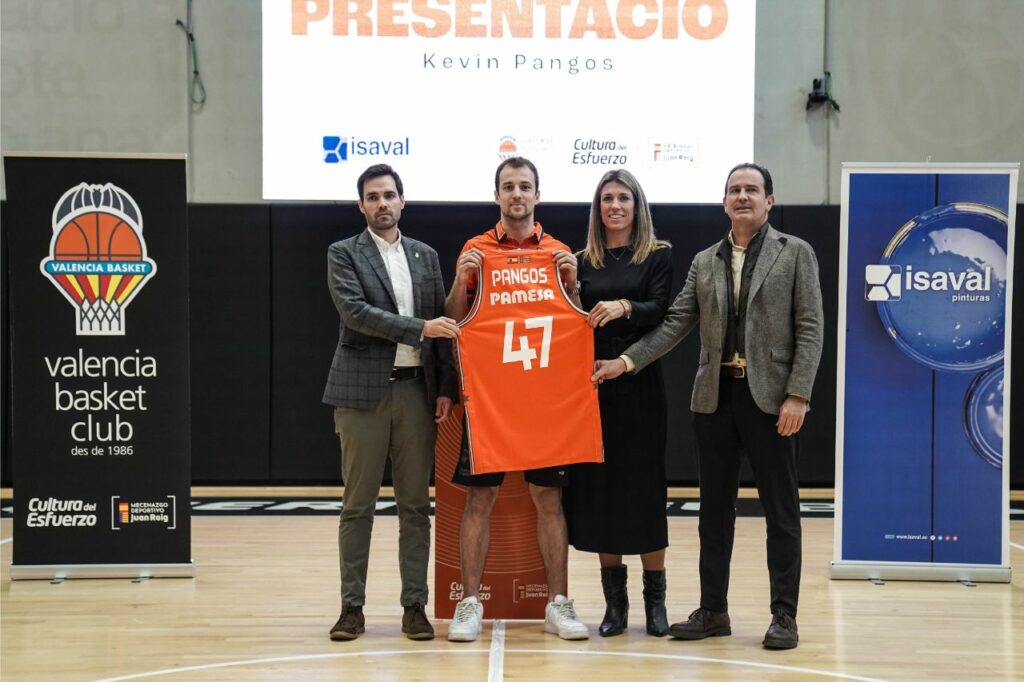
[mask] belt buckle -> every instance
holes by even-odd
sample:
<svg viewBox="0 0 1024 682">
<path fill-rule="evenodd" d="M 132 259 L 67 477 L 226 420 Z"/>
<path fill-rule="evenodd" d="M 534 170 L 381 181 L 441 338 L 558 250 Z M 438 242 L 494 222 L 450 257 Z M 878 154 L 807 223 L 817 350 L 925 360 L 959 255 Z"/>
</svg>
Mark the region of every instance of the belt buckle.
<svg viewBox="0 0 1024 682">
<path fill-rule="evenodd" d="M 746 365 L 728 365 L 723 365 L 723 370 L 725 375 L 731 378 L 738 379 L 746 378 Z"/>
<path fill-rule="evenodd" d="M 417 373 L 418 367 L 414 366 L 410 366 L 406 367 L 398 367 L 394 368 L 390 377 L 390 381 L 392 382 L 409 380 L 418 378 L 419 374 Z"/>
</svg>

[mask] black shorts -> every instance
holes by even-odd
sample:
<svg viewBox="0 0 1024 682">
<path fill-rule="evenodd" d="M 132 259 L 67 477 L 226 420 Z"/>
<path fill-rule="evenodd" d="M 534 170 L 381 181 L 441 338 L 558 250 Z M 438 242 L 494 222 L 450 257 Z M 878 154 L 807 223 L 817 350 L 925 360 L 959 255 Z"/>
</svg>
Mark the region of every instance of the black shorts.
<svg viewBox="0 0 1024 682">
<path fill-rule="evenodd" d="M 458 485 L 473 487 L 498 487 L 504 482 L 505 472 L 500 472 L 474 475 L 470 473 L 468 445 L 466 431 L 464 427 L 462 437 L 459 459 L 452 478 L 452 482 Z M 569 477 L 567 465 L 523 471 L 524 476 L 527 482 L 540 487 L 550 487 L 559 488 L 567 486 Z"/>
</svg>

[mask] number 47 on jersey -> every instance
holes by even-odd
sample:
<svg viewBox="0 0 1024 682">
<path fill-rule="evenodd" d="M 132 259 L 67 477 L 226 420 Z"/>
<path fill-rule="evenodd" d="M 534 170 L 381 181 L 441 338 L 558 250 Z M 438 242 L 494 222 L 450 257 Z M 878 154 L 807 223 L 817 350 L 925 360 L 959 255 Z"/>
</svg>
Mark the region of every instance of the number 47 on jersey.
<svg viewBox="0 0 1024 682">
<path fill-rule="evenodd" d="M 525 371 L 533 370 L 533 360 L 537 360 L 537 350 L 529 345 L 529 338 L 525 334 L 518 337 L 519 349 L 513 349 L 513 338 L 515 334 L 515 320 L 507 320 L 505 324 L 505 330 L 502 363 L 510 363 L 521 362 Z M 552 332 L 553 316 L 548 316 L 528 318 L 523 321 L 525 329 L 542 329 L 543 333 L 541 341 L 539 367 L 544 368 L 548 367 L 549 361 Z"/>
</svg>

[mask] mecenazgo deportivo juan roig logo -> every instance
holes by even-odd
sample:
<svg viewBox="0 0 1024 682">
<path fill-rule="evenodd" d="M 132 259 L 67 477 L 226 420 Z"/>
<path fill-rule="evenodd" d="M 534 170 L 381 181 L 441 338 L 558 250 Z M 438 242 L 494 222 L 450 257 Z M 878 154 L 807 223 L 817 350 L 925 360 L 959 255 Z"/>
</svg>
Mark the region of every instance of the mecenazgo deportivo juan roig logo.
<svg viewBox="0 0 1024 682">
<path fill-rule="evenodd" d="M 142 214 L 134 199 L 124 190 L 112 184 L 92 185 L 83 182 L 67 191 L 56 203 L 52 216 L 52 235 L 48 257 L 41 260 L 40 269 L 75 309 L 77 335 L 125 335 L 125 309 L 156 271 L 156 263 L 148 257 L 144 238 Z"/>
</svg>

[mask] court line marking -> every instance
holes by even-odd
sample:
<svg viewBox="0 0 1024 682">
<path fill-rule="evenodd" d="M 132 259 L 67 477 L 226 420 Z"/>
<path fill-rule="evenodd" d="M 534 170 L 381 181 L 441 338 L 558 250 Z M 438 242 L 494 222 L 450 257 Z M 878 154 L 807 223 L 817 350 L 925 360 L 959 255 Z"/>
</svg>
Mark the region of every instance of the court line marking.
<svg viewBox="0 0 1024 682">
<path fill-rule="evenodd" d="M 887 682 L 881 678 L 873 678 L 832 671 L 801 667 L 757 662 L 738 659 L 724 659 L 696 656 L 668 654 L 654 654 L 638 652 L 613 652 L 581 650 L 521 649 L 507 649 L 507 653 L 556 653 L 583 656 L 613 656 L 631 658 L 648 658 L 668 660 L 679 660 L 706 663 L 713 663 L 779 671 L 794 672 L 855 681 L 860 682 Z"/>
<path fill-rule="evenodd" d="M 443 649 L 385 650 L 285 656 L 224 662 L 173 668 L 99 679 L 93 682 L 120 682 L 158 676 L 260 664 L 338 658 L 351 658 L 365 656 L 392 656 L 438 654 L 467 654 L 489 652 L 483 649 L 465 649 L 452 647 Z M 873 678 L 825 670 L 748 661 L 736 659 L 723 659 L 694 656 L 632 652 L 613 652 L 578 650 L 540 649 L 503 649 L 503 653 L 546 654 L 561 654 L 583 656 L 604 656 L 688 661 L 702 663 L 712 663 L 788 672 L 794 672 L 859 682 L 887 682 L 881 678 Z"/>
<path fill-rule="evenodd" d="M 493 621 L 492 631 L 492 635 L 489 659 L 488 682 L 502 682 L 503 678 L 504 651 L 505 641 L 505 621 L 502 619 L 497 619 Z"/>
<path fill-rule="evenodd" d="M 389 650 L 382 650 L 336 653 L 282 656 L 223 662 L 157 670 L 112 677 L 98 679 L 93 682 L 117 682 L 189 672 L 271 663 L 338 658 L 348 658 L 366 656 L 392 656 L 435 653 L 456 654 L 488 653 L 487 649 L 478 648 L 474 649 L 451 648 L 449 649 Z"/>
<path fill-rule="evenodd" d="M 1020 550 L 1024 550 L 1024 545 L 1017 544 L 1012 542 L 1009 542 L 1010 546 Z"/>
<path fill-rule="evenodd" d="M 0 545 L 6 544 L 12 541 L 13 540 L 13 536 L 11 537 L 0 540 Z"/>
</svg>

